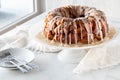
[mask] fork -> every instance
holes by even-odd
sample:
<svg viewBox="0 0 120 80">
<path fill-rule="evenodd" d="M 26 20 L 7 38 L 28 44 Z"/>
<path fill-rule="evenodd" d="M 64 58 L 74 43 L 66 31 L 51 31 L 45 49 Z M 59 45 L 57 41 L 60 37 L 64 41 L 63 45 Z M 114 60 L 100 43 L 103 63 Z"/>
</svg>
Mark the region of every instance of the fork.
<svg viewBox="0 0 120 80">
<path fill-rule="evenodd" d="M 4 55 L 9 57 L 4 58 L 3 62 L 4 61 L 9 62 L 13 64 L 14 65 L 23 72 L 28 72 L 28 71 L 39 67 L 35 64 L 29 63 L 24 60 L 18 59 L 11 55 L 10 53 L 14 53 L 13 50 L 10 49 L 8 53 L 7 53 Z M 35 53 L 38 52 L 40 52 L 39 47 L 38 49 L 39 45 L 37 48 L 33 47 L 30 45 L 24 48 L 27 49 Z M 12 48 L 12 49 L 16 47 L 12 46 L 10 45 L 12 44 L 8 44 L 8 48 Z M 21 62 L 23 66 L 17 66 L 19 62 L 19 65 Z M 27 71 L 26 71 L 22 69 L 21 68 L 21 67 L 26 68 Z M 16 62 L 16 63 L 15 64 L 15 62 Z M 27 64 L 26 65 L 26 63 L 27 63 Z"/>
<path fill-rule="evenodd" d="M 13 56 L 11 57 L 20 63 L 22 63 L 25 67 L 30 68 L 27 70 L 35 69 L 33 68 L 37 68 L 39 67 L 35 64 L 29 62 L 29 64 L 27 61 L 16 58 Z M 33 51 L 33 52 L 38 50 L 40 49 L 35 49 L 33 46 L 33 49 L 27 49 L 32 51 Z M 13 53 L 13 50 L 8 51 L 12 53 Z M 29 46 L 29 48 L 30 48 L 30 47 Z M 26 49 L 26 48 L 25 47 L 25 49 Z"/>
<path fill-rule="evenodd" d="M 22 72 L 28 72 L 28 71 L 33 69 L 33 66 L 31 64 L 27 63 L 25 60 L 22 60 L 14 57 L 14 56 L 11 55 L 6 58 L 10 59 L 10 63 L 11 63 L 16 66 L 17 68 L 20 69 Z M 10 53 L 13 53 L 13 50 L 9 50 Z M 21 68 L 25 69 L 24 71 L 23 70 L 21 70 Z M 25 71 L 25 70 L 27 70 Z M 29 64 L 29 65 L 28 64 Z"/>
<path fill-rule="evenodd" d="M 1 58 L 1 62 L 8 63 L 10 63 L 14 65 L 21 71 L 24 73 L 28 72 L 28 69 L 24 67 L 27 67 L 23 65 L 21 65 L 14 57 L 13 59 L 13 55 L 12 57 L 10 53 L 7 53 L 6 57 Z"/>
<path fill-rule="evenodd" d="M 18 69 L 24 73 L 27 73 L 28 72 L 28 68 L 27 70 L 23 65 L 18 64 L 20 63 L 15 60 L 16 59 L 11 59 L 9 62 L 16 66 Z"/>
</svg>

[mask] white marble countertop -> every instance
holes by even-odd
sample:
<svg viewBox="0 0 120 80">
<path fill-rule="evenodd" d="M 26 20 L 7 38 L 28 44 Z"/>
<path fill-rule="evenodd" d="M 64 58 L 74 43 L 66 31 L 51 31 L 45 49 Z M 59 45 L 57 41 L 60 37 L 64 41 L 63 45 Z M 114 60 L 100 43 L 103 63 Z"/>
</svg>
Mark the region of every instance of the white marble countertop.
<svg viewBox="0 0 120 80">
<path fill-rule="evenodd" d="M 113 67 L 100 70 L 94 71 L 87 73 L 79 75 L 73 73 L 73 69 L 75 68 L 77 64 L 72 64 L 64 63 L 60 62 L 57 58 L 57 54 L 59 53 L 47 53 L 41 54 L 37 53 L 36 55 L 35 53 L 35 58 L 33 62 L 39 66 L 39 68 L 33 70 L 28 73 L 22 73 L 18 70 L 13 70 L 2 68 L 0 68 L 0 80 L 39 80 L 37 79 L 42 80 L 120 80 L 120 66 L 115 66 Z M 29 26 L 40 21 L 44 16 L 44 15 L 45 14 L 41 15 L 30 21 L 24 24 L 23 23 L 23 27 L 25 25 Z M 118 26 L 118 28 L 120 24 L 118 22 L 114 22 L 112 21 L 114 24 L 114 26 Z M 15 32 L 13 29 L 12 31 L 5 34 L 6 35 L 12 32 L 13 30 L 13 34 Z"/>
</svg>

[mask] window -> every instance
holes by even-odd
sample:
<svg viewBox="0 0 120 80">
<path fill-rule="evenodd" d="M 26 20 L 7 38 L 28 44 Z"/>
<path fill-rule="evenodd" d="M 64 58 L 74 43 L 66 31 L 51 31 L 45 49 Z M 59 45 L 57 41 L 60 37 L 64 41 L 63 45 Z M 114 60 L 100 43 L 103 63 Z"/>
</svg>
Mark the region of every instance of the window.
<svg viewBox="0 0 120 80">
<path fill-rule="evenodd" d="M 28 20 L 41 13 L 42 11 L 43 13 L 43 9 L 45 5 L 42 4 L 44 4 L 44 0 L 0 0 L 0 32 L 4 32 L 3 31 L 5 32 L 5 30 L 9 30 L 14 27 Z"/>
</svg>

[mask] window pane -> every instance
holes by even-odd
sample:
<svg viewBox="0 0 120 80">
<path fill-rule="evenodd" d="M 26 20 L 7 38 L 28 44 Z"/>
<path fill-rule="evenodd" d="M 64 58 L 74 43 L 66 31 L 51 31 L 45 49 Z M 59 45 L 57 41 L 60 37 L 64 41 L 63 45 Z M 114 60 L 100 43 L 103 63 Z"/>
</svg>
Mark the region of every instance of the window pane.
<svg viewBox="0 0 120 80">
<path fill-rule="evenodd" d="M 33 0 L 1 0 L 0 5 L 1 3 L 0 12 L 0 29 L 4 27 L 9 24 L 11 24 L 11 23 L 16 21 L 17 20 L 33 12 L 34 10 L 34 6 L 33 2 L 34 4 Z"/>
</svg>

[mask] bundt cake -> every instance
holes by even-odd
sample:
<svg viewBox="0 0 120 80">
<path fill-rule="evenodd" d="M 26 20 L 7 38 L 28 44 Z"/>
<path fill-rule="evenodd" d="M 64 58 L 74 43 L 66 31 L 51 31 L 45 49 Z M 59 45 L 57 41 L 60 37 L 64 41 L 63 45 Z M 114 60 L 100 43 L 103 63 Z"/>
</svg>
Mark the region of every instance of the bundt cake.
<svg viewBox="0 0 120 80">
<path fill-rule="evenodd" d="M 54 9 L 53 11 L 48 12 L 48 13 L 45 18 L 44 23 L 44 34 L 45 36 L 48 40 L 52 40 L 56 42 L 70 44 L 76 44 L 80 42 L 81 43 L 86 43 L 90 44 L 97 40 L 99 41 L 104 39 L 105 36 L 106 38 L 109 29 L 108 26 L 105 15 L 102 11 L 98 10 L 95 8 L 84 6 L 76 5 L 78 6 L 68 5 L 70 6 L 66 6 Z"/>
</svg>

